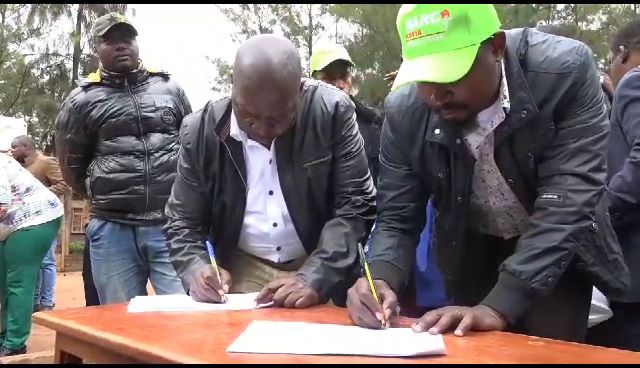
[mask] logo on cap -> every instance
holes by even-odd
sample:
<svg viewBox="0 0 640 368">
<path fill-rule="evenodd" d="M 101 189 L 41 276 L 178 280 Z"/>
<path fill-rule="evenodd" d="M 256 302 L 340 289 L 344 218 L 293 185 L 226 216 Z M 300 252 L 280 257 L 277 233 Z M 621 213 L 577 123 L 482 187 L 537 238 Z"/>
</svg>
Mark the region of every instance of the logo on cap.
<svg viewBox="0 0 640 368">
<path fill-rule="evenodd" d="M 438 11 L 427 14 L 417 15 L 407 20 L 406 25 L 406 30 L 408 31 L 405 36 L 406 41 L 411 41 L 430 35 L 435 35 L 441 33 L 446 32 L 448 25 L 452 18 L 450 11 L 446 8 L 442 11 Z M 431 26 L 432 29 L 425 33 L 424 28 Z"/>
</svg>

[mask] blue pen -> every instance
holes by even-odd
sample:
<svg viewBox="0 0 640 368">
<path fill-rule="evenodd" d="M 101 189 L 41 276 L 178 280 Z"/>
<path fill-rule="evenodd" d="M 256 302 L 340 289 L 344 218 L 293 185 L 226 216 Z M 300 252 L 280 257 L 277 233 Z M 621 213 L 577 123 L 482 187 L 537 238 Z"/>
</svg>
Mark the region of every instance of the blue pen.
<svg viewBox="0 0 640 368">
<path fill-rule="evenodd" d="M 205 242 L 207 249 L 210 261 L 216 273 L 219 282 L 222 287 L 222 282 L 219 270 L 217 263 L 215 259 L 215 254 L 213 246 L 211 242 L 207 239 Z M 221 294 L 222 300 L 225 304 L 227 302 L 227 298 L 224 294 L 222 290 L 217 291 L 222 293 Z"/>
</svg>

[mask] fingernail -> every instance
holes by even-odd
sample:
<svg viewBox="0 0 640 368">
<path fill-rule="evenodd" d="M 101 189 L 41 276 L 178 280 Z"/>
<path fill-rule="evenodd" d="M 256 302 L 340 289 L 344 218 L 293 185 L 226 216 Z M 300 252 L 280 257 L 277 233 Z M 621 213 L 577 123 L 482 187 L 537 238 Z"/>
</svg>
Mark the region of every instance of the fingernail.
<svg viewBox="0 0 640 368">
<path fill-rule="evenodd" d="M 414 332 L 423 332 L 423 330 L 422 326 L 418 325 L 413 325 L 412 328 Z"/>
<path fill-rule="evenodd" d="M 431 334 L 439 334 L 439 332 L 437 328 L 432 328 L 427 331 Z"/>
<path fill-rule="evenodd" d="M 460 337 L 464 335 L 462 330 L 455 330 L 454 335 L 459 336 L 460 336 Z"/>
<path fill-rule="evenodd" d="M 375 313 L 375 317 L 382 322 L 383 320 L 383 315 L 380 313 Z"/>
</svg>

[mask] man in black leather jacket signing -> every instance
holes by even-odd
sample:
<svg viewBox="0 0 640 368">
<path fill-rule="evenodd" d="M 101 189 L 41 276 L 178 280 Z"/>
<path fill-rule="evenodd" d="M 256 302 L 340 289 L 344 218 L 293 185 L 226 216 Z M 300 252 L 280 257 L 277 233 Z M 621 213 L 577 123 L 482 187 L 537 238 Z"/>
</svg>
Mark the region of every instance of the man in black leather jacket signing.
<svg viewBox="0 0 640 368">
<path fill-rule="evenodd" d="M 379 211 L 369 250 L 371 271 L 382 305 L 374 299 L 366 279 L 361 277 L 349 291 L 347 305 L 352 320 L 363 327 L 378 328 L 396 311 L 399 293 L 405 291 L 415 265 L 415 248 L 425 224 L 425 205 L 430 197 L 435 209 L 434 240 L 436 258 L 451 306 L 428 312 L 412 326 L 415 331 L 436 334 L 452 331 L 459 337 L 471 331 L 509 330 L 531 335 L 574 341 L 585 340 L 593 285 L 609 297 L 623 295 L 629 289 L 629 274 L 608 214 L 604 188 L 606 176 L 606 149 L 609 127 L 604 99 L 591 51 L 583 43 L 529 29 L 501 30 L 497 14 L 492 4 L 405 4 L 399 10 L 397 23 L 404 59 L 385 104 L 385 121 L 382 128 L 377 202 Z"/>
<path fill-rule="evenodd" d="M 186 118 L 181 131 L 181 148 L 176 179 L 166 210 L 169 219 L 165 229 L 172 260 L 188 292 L 196 301 L 220 303 L 225 293 L 261 292 L 256 298 L 259 303 L 273 302 L 278 306 L 301 308 L 346 296 L 345 280 L 356 263 L 357 245 L 363 238 L 375 215 L 375 189 L 368 169 L 362 138 L 357 128 L 354 105 L 346 94 L 330 85 L 302 77 L 301 61 L 295 46 L 287 39 L 273 35 L 258 35 L 244 42 L 235 56 L 232 97 L 210 102 L 201 110 Z M 209 240 L 215 249 L 220 278 L 210 263 L 204 240 Z"/>
<path fill-rule="evenodd" d="M 91 219 L 85 232 L 89 240 L 92 273 L 101 304 L 123 303 L 138 295 L 147 295 L 146 284 L 150 280 L 156 294 L 186 293 L 170 260 L 162 229 L 166 219 L 164 210 L 174 179 L 179 148 L 178 133 L 183 118 L 191 112 L 191 107 L 183 91 L 168 73 L 147 68 L 140 62 L 136 37 L 138 32 L 124 16 L 113 12 L 97 19 L 92 30 L 94 46 L 100 61 L 99 70 L 80 81 L 64 102 L 56 121 L 56 151 L 63 176 L 77 194 L 88 197 L 91 203 Z"/>
</svg>

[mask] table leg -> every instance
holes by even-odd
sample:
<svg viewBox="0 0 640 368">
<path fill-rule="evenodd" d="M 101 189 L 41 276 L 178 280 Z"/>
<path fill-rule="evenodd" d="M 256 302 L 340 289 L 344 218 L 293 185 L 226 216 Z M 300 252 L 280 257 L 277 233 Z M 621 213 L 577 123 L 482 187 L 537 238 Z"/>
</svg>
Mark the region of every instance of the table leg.
<svg viewBox="0 0 640 368">
<path fill-rule="evenodd" d="M 56 334 L 54 364 L 82 364 L 83 360 L 75 355 L 72 354 L 66 351 L 60 338 L 59 334 Z"/>
</svg>

